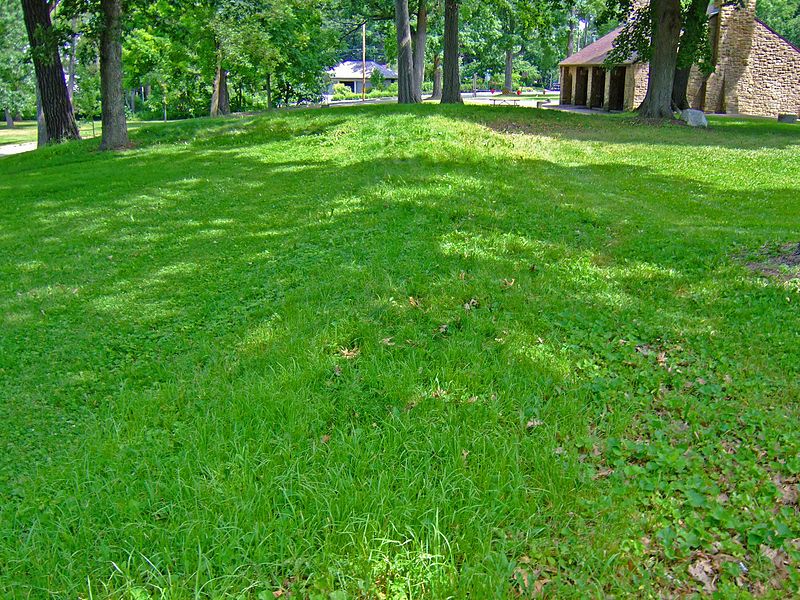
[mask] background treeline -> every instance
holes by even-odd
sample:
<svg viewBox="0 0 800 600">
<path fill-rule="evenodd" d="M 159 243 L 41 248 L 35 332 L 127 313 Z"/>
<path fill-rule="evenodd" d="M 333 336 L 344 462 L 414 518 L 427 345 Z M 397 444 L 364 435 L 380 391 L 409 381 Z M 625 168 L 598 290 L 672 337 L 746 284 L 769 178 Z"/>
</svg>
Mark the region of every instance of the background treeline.
<svg viewBox="0 0 800 600">
<path fill-rule="evenodd" d="M 148 119 L 193 117 L 207 114 L 255 110 L 318 100 L 327 86 L 326 71 L 341 59 L 361 60 L 361 23 L 367 24 L 368 59 L 397 66 L 394 2 L 383 0 L 195 0 L 122 1 L 123 87 L 127 112 Z M 603 7 L 603 0 L 586 0 L 568 8 L 555 2 L 530 2 L 511 0 L 462 1 L 461 6 L 462 78 L 468 83 L 476 74 L 482 86 L 503 88 L 508 55 L 512 56 L 512 86 L 547 86 L 557 79 L 557 65 L 571 44 L 588 43 L 610 27 L 595 25 Z M 100 35 L 102 10 L 91 0 L 58 0 L 49 2 L 55 38 L 76 115 L 83 120 L 100 117 Z M 9 118 L 34 118 L 36 110 L 35 76 L 20 1 L 4 0 L 0 5 L 0 104 Z M 432 93 L 437 70 L 442 62 L 444 13 L 443 1 L 427 0 L 427 42 L 424 49 L 423 90 Z M 419 3 L 411 2 L 411 27 L 418 31 Z"/>
<path fill-rule="evenodd" d="M 35 57 L 43 78 L 61 62 L 71 108 L 78 119 L 93 120 L 100 117 L 103 94 L 101 71 L 104 64 L 108 65 L 107 89 L 122 97 L 118 111 L 145 119 L 170 119 L 248 111 L 318 101 L 328 85 L 326 71 L 342 59 L 361 59 L 361 26 L 367 26 L 367 58 L 396 67 L 402 74 L 413 69 L 410 101 L 416 101 L 421 93 L 441 97 L 447 6 L 457 20 L 459 68 L 457 87 L 469 88 L 476 79 L 480 87 L 506 90 L 549 87 L 558 79 L 557 63 L 625 20 L 634 6 L 628 0 L 105 0 L 1 0 L 0 5 L 0 107 L 8 127 L 16 120 L 37 116 Z M 758 0 L 759 15 L 783 36 L 800 46 L 800 3 L 795 0 Z M 681 16 L 684 34 L 691 29 L 691 11 L 697 8 L 696 38 L 702 39 L 707 0 L 659 0 L 653 10 L 670 2 L 687 14 Z M 653 49 L 647 22 L 642 21 L 619 52 L 636 51 L 644 57 Z M 684 42 L 678 67 L 702 63 L 702 49 Z M 102 60 L 104 39 L 113 59 L 115 42 L 121 46 L 122 69 Z M 407 27 L 411 42 L 409 49 L 398 47 L 398 32 Z M 67 122 L 53 135 L 71 137 L 73 129 Z M 27 32 L 24 16 L 40 13 Z M 118 29 L 119 41 L 108 35 L 110 22 Z M 52 90 L 45 90 L 46 100 L 53 100 Z M 405 92 L 401 81 L 401 102 Z"/>
</svg>

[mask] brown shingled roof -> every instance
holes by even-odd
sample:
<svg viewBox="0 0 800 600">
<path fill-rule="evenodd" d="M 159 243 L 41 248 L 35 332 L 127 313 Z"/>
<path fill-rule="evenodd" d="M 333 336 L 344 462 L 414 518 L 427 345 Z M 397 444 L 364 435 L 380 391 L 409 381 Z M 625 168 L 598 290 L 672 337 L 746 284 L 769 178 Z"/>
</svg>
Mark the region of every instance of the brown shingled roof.
<svg viewBox="0 0 800 600">
<path fill-rule="evenodd" d="M 613 48 L 613 44 L 622 29 L 621 26 L 583 49 L 562 61 L 559 65 L 566 66 L 599 66 L 603 64 L 607 56 Z M 634 60 L 629 60 L 624 64 L 631 64 Z"/>
</svg>

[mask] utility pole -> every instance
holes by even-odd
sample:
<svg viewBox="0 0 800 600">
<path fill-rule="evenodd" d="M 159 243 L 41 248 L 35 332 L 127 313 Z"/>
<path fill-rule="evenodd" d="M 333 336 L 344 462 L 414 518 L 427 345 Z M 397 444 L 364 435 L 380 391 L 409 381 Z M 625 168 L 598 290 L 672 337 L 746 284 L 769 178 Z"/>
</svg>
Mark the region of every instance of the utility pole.
<svg viewBox="0 0 800 600">
<path fill-rule="evenodd" d="M 362 101 L 366 101 L 366 22 L 362 24 Z"/>
</svg>

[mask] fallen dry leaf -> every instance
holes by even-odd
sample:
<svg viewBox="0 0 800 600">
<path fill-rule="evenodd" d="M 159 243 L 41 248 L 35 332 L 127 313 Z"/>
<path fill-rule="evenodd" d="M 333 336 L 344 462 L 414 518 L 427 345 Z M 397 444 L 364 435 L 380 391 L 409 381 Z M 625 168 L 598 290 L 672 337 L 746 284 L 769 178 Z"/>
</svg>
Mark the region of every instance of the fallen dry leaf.
<svg viewBox="0 0 800 600">
<path fill-rule="evenodd" d="M 780 475 L 775 475 L 772 480 L 773 484 L 777 487 L 781 495 L 780 503 L 789 506 L 794 506 L 798 505 L 799 496 L 798 491 L 797 478 L 785 478 Z"/>
<path fill-rule="evenodd" d="M 322 444 L 326 444 L 330 441 L 331 437 L 330 435 L 326 434 L 322 436 L 320 440 Z"/>
<path fill-rule="evenodd" d="M 712 593 L 716 591 L 716 583 L 717 575 L 715 571 L 711 560 L 706 557 L 701 557 L 688 567 L 688 573 L 694 580 L 703 585 L 703 588 L 706 593 Z"/>
<path fill-rule="evenodd" d="M 538 419 L 533 419 L 529 421 L 528 421 L 526 425 L 526 429 L 530 431 L 542 425 L 543 425 L 543 421 L 542 421 Z"/>
<path fill-rule="evenodd" d="M 383 339 L 382 339 L 380 343 L 386 346 L 394 346 L 395 344 L 392 337 L 388 337 Z"/>
<path fill-rule="evenodd" d="M 432 393 L 432 397 L 435 398 L 440 398 L 445 396 L 448 392 L 440 387 L 437 386 L 436 390 Z"/>
<path fill-rule="evenodd" d="M 504 289 L 508 289 L 514 286 L 516 281 L 513 277 L 512 279 L 502 279 L 501 283 L 501 287 Z"/>
<path fill-rule="evenodd" d="M 343 347 L 339 349 L 339 352 L 342 357 L 348 360 L 356 359 L 361 353 L 360 349 L 356 346 L 352 348 L 347 348 Z"/>
<path fill-rule="evenodd" d="M 471 310 L 479 307 L 479 302 L 476 298 L 471 298 L 469 301 L 464 304 L 464 308 L 466 312 Z"/>
<path fill-rule="evenodd" d="M 449 325 L 447 324 L 443 324 L 436 328 L 436 333 L 443 335 L 447 334 L 449 330 Z"/>
<path fill-rule="evenodd" d="M 412 307 L 419 308 L 422 306 L 420 300 L 410 295 L 409 299 L 409 303 Z"/>
<path fill-rule="evenodd" d="M 594 480 L 597 480 L 609 477 L 611 475 L 614 473 L 614 469 L 610 468 L 604 468 L 597 471 L 593 477 Z"/>
<path fill-rule="evenodd" d="M 539 578 L 534 584 L 533 592 L 535 596 L 542 595 L 544 587 L 550 582 L 550 579 L 544 578 Z"/>
</svg>

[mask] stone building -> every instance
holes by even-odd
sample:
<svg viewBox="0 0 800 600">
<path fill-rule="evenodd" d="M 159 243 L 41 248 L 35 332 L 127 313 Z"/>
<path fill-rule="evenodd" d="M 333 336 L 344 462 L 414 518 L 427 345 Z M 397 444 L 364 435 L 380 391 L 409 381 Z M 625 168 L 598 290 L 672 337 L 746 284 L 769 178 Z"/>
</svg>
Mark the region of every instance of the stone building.
<svg viewBox="0 0 800 600">
<path fill-rule="evenodd" d="M 756 0 L 746 0 L 743 9 L 725 5 L 720 9 L 711 6 L 709 25 L 715 70 L 710 76 L 703 76 L 696 67 L 692 68 L 688 89 L 688 98 L 692 107 L 708 112 L 757 115 L 773 117 L 780 113 L 800 114 L 800 50 L 756 18 Z M 649 66 L 633 58 L 608 70 L 604 63 L 621 29 L 617 29 L 560 63 L 561 104 L 613 110 L 632 110 L 639 106 L 646 94 Z"/>
</svg>

